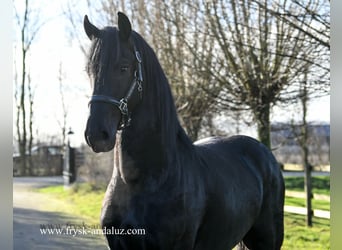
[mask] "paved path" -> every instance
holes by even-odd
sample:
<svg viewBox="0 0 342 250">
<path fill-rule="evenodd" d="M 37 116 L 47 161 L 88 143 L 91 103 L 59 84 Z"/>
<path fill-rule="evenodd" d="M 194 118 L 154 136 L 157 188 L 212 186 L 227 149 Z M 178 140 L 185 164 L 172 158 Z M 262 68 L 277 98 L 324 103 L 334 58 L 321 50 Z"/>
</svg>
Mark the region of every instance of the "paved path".
<svg viewBox="0 0 342 250">
<path fill-rule="evenodd" d="M 76 218 L 69 214 L 54 211 L 54 207 L 58 207 L 63 202 L 54 199 L 50 199 L 43 194 L 31 191 L 33 188 L 62 183 L 63 179 L 61 177 L 35 178 L 18 177 L 14 178 L 13 189 L 13 244 L 15 250 L 46 250 L 50 249 L 54 250 L 61 249 L 76 249 L 81 250 L 92 249 L 103 250 L 107 249 L 103 235 L 95 235 L 87 231 L 80 230 L 80 234 L 73 236 L 74 233 L 70 229 L 80 229 L 84 224 L 84 220 L 80 218 Z M 41 225 L 43 225 L 51 230 L 43 232 Z M 69 230 L 65 229 L 69 226 Z"/>
</svg>

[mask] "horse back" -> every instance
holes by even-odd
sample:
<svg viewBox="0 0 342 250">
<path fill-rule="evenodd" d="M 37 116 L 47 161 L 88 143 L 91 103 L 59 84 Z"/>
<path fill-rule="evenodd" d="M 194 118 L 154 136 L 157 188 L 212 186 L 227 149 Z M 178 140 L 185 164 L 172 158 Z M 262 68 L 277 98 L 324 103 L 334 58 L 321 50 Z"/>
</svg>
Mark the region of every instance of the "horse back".
<svg viewBox="0 0 342 250">
<path fill-rule="evenodd" d="M 229 235 L 232 237 L 226 237 L 226 242 L 221 242 L 222 246 L 220 245 L 215 246 L 215 249 L 226 249 L 225 246 L 233 246 L 238 243 L 260 218 L 264 217 L 263 212 L 272 207 L 281 211 L 283 204 L 283 194 L 284 186 L 281 172 L 277 162 L 270 150 L 260 142 L 250 137 L 244 136 L 232 136 L 234 137 L 224 138 L 217 137 L 202 140 L 195 143 L 196 152 L 201 162 L 201 167 L 207 188 L 208 200 L 207 204 L 206 215 L 203 219 L 203 225 L 199 231 L 199 240 L 203 237 L 208 237 L 209 233 L 212 228 L 216 229 L 217 235 Z M 211 241 L 202 241 L 197 244 L 201 246 L 197 249 L 205 249 L 210 246 L 205 244 Z M 240 221 L 244 221 L 243 226 Z M 214 237 L 211 242 L 215 241 Z"/>
<path fill-rule="evenodd" d="M 197 153 L 197 154 L 206 167 L 211 172 L 215 172 L 221 175 L 237 175 L 241 176 L 241 172 L 246 172 L 245 178 L 253 177 L 268 183 L 274 179 L 282 179 L 282 177 L 279 165 L 272 153 L 265 145 L 255 139 L 248 136 L 240 136 L 224 137 L 225 138 L 217 137 L 213 137 L 201 140 L 194 143 Z"/>
</svg>

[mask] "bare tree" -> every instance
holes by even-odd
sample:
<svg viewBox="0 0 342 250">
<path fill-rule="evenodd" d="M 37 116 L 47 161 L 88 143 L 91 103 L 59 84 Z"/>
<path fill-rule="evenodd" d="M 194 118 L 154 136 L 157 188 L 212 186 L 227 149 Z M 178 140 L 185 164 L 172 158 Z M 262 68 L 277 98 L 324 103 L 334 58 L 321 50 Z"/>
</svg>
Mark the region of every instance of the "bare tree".
<svg viewBox="0 0 342 250">
<path fill-rule="evenodd" d="M 28 93 L 29 109 L 29 123 L 28 127 L 29 129 L 28 148 L 29 162 L 29 166 L 27 169 L 27 173 L 30 175 L 32 175 L 32 161 L 31 154 L 33 143 L 34 136 L 33 135 L 33 131 L 34 111 L 34 90 L 32 87 L 32 82 L 31 75 L 28 71 L 27 78 L 27 84 L 28 90 L 27 88 Z"/>
<path fill-rule="evenodd" d="M 31 84 L 31 79 L 28 72 L 27 63 L 28 53 L 35 38 L 38 32 L 44 23 L 40 21 L 38 14 L 30 8 L 30 4 L 28 0 L 25 0 L 24 9 L 22 13 L 18 12 L 17 7 L 15 10 L 16 21 L 20 31 L 20 50 L 21 54 L 20 63 L 20 69 L 16 69 L 16 72 L 20 71 L 21 74 L 16 73 L 15 81 L 16 81 L 15 85 L 17 88 L 15 91 L 16 104 L 17 108 L 16 127 L 17 137 L 20 156 L 23 158 L 21 167 L 23 173 L 29 173 L 29 167 L 27 163 L 26 151 L 31 152 L 33 137 L 32 133 L 33 105 L 33 94 Z M 29 106 L 27 110 L 27 105 Z"/>
<path fill-rule="evenodd" d="M 256 1 L 261 8 L 267 9 L 271 15 L 272 15 L 278 19 L 280 19 L 293 28 L 298 30 L 306 35 L 307 38 L 306 45 L 312 48 L 310 57 L 306 54 L 297 59 L 307 61 L 315 69 L 310 72 L 311 78 L 308 82 L 310 86 L 308 89 L 308 93 L 312 98 L 312 94 L 314 94 L 314 98 L 329 94 L 330 84 L 329 78 L 330 72 L 330 0 L 288 0 L 288 5 L 283 5 L 278 2 L 274 2 L 279 8 L 276 9 L 271 6 L 267 6 L 261 0 Z M 312 85 L 312 80 L 315 76 L 315 81 Z"/>
<path fill-rule="evenodd" d="M 300 98 L 302 106 L 303 111 L 302 112 L 302 120 L 301 137 L 299 141 L 300 146 L 302 150 L 302 159 L 303 165 L 305 172 L 305 178 L 304 176 L 305 184 L 306 201 L 307 215 L 307 226 L 312 227 L 312 221 L 313 213 L 311 201 L 313 196 L 312 191 L 311 177 L 311 173 L 312 169 L 311 164 L 309 164 L 309 158 L 308 135 L 307 113 L 308 99 L 308 83 L 307 85 L 308 80 L 307 75 L 310 72 L 307 72 L 304 76 L 300 93 Z"/>
<path fill-rule="evenodd" d="M 315 48 L 311 53 L 315 56 L 307 57 L 305 53 L 301 59 L 309 61 L 307 68 L 302 72 L 303 78 L 299 85 L 299 92 L 298 96 L 302 107 L 302 113 L 301 130 L 298 139 L 299 144 L 302 151 L 302 162 L 305 172 L 305 187 L 307 216 L 306 220 L 307 226 L 311 227 L 313 213 L 311 201 L 313 196 L 312 191 L 312 185 L 311 176 L 312 166 L 309 162 L 309 148 L 313 146 L 309 138 L 309 127 L 307 121 L 307 108 L 309 99 L 316 98 L 320 96 L 329 94 L 329 77 L 330 71 L 329 67 L 330 45 L 330 0 L 289 0 L 297 11 L 291 11 L 285 8 L 280 7 L 277 11 L 270 9 L 262 3 L 258 2 L 264 8 L 269 10 L 276 18 L 281 19 L 289 25 L 305 34 L 311 45 Z"/>
<path fill-rule="evenodd" d="M 76 40 L 82 53 L 86 56 L 87 52 L 86 46 L 82 40 L 82 36 L 80 30 L 80 24 L 82 24 L 82 20 L 84 13 L 80 13 L 76 11 L 74 11 L 78 8 L 78 4 L 82 3 L 79 1 L 75 1 L 69 0 L 65 6 L 63 6 L 63 13 L 66 17 L 69 22 L 69 30 L 68 35 L 70 40 Z M 89 7 L 90 3 L 88 0 L 88 5 Z M 91 8 L 89 8 L 90 12 Z"/>
<path fill-rule="evenodd" d="M 304 32 L 307 36 L 311 38 L 318 44 L 329 49 L 330 49 L 330 0 L 289 0 L 289 4 L 292 4 L 292 9 L 286 8 L 286 5 L 282 5 L 276 2 L 275 4 L 279 6 L 276 10 L 272 8 L 268 8 L 262 1 L 257 1 L 260 6 L 267 8 L 270 13 L 278 18 L 282 18 L 291 26 Z"/>
<path fill-rule="evenodd" d="M 61 140 L 64 147 L 66 144 L 67 123 L 68 112 L 68 108 L 65 101 L 65 92 L 63 87 L 64 77 L 63 67 L 61 62 L 60 61 L 59 68 L 58 76 L 59 86 L 59 92 L 61 100 L 62 116 L 62 120 L 60 121 L 58 121 L 59 127 L 60 125 L 62 138 Z"/>
<path fill-rule="evenodd" d="M 233 0 L 229 1 L 213 1 L 206 4 L 205 14 L 210 17 L 210 31 L 217 41 L 217 47 L 216 60 L 221 64 L 215 69 L 209 71 L 221 85 L 223 89 L 219 98 L 221 105 L 231 110 L 250 110 L 257 124 L 258 136 L 261 141 L 270 148 L 270 114 L 272 107 L 284 97 L 296 99 L 298 91 L 293 86 L 298 83 L 298 78 L 306 67 L 313 60 L 303 60 L 304 56 L 312 55 L 313 48 L 308 41 L 308 37 L 305 32 L 288 24 L 282 19 L 276 18 L 268 11 L 273 7 L 277 13 L 281 8 L 293 10 L 293 5 L 283 1 L 277 1 L 277 5 L 265 0 L 262 6 L 254 1 L 249 0 L 239 1 Z M 298 22 L 297 25 L 305 29 L 303 22 Z"/>
<path fill-rule="evenodd" d="M 214 107 L 215 98 L 219 91 L 215 86 L 213 78 L 205 68 L 212 67 L 214 63 L 212 55 L 214 48 L 214 41 L 206 31 L 209 27 L 208 18 L 199 11 L 200 7 L 200 2 L 194 2 L 190 6 L 188 1 L 174 1 L 171 3 L 168 1 L 155 1 L 153 17 L 154 16 L 152 38 L 153 44 L 157 52 L 170 83 L 175 97 L 175 102 L 181 122 L 183 126 L 192 140 L 197 140 L 204 118 Z M 189 48 L 193 51 L 202 51 L 202 53 L 190 53 Z M 208 88 L 211 89 L 210 93 L 203 90 Z"/>
</svg>

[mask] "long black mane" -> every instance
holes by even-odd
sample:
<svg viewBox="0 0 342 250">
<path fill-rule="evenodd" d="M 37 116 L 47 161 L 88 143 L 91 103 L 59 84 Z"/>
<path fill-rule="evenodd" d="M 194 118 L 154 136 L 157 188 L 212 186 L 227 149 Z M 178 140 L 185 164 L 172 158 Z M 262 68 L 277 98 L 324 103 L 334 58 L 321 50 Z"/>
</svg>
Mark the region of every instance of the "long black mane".
<svg viewBox="0 0 342 250">
<path fill-rule="evenodd" d="M 149 110 L 154 110 L 153 115 L 154 113 L 156 125 L 161 129 L 160 133 L 167 136 L 164 139 L 165 146 L 171 147 L 170 151 L 174 152 L 177 145 L 177 141 L 191 148 L 192 143 L 184 131 L 179 122 L 169 82 L 153 50 L 137 32 L 132 32 L 134 42 L 138 50 L 141 51 L 144 64 L 143 64 L 146 82 L 145 80 L 144 100 L 149 108 Z"/>
</svg>

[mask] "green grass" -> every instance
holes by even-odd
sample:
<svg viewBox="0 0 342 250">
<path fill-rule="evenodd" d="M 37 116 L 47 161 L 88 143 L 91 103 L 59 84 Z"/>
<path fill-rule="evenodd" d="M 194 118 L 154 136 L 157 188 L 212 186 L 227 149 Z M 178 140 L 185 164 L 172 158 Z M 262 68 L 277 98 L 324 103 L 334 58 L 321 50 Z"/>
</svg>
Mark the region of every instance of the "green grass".
<svg viewBox="0 0 342 250">
<path fill-rule="evenodd" d="M 312 179 L 313 193 L 318 194 L 330 195 L 330 177 L 313 177 Z M 304 178 L 302 177 L 289 177 L 285 178 L 285 186 L 287 190 L 297 191 L 304 192 Z M 286 197 L 285 202 L 286 205 L 305 207 L 306 205 L 306 199 L 302 198 L 288 197 Z M 313 209 L 326 210 L 330 210 L 330 201 L 312 199 L 312 205 Z"/>
<path fill-rule="evenodd" d="M 313 220 L 313 226 L 312 228 L 306 226 L 305 216 L 295 214 L 285 213 L 284 223 L 285 225 L 285 232 L 284 241 L 283 245 L 282 250 L 305 250 L 309 249 L 320 250 L 330 250 L 330 221 L 326 219 L 322 219 L 314 217 Z"/>
<path fill-rule="evenodd" d="M 100 215 L 102 200 L 104 196 L 104 189 L 95 188 L 91 185 L 87 183 L 82 183 L 80 184 L 76 184 L 68 189 L 65 189 L 64 186 L 54 186 L 38 189 L 38 193 L 39 192 L 48 196 L 48 197 L 57 199 L 63 201 L 63 205 L 57 209 L 60 211 L 63 211 L 71 214 L 75 216 L 81 217 L 88 221 L 86 223 L 98 224 Z"/>
<path fill-rule="evenodd" d="M 103 196 L 104 196 L 104 188 L 96 188 L 89 184 L 83 183 L 81 184 L 77 184 L 70 188 L 65 190 L 63 186 L 55 186 L 43 188 L 38 190 L 41 193 L 47 196 L 63 201 L 64 206 L 58 209 L 75 216 L 84 217 L 86 223 L 98 224 Z M 330 232 L 330 220 L 313 217 L 313 227 L 310 228 L 306 226 L 305 216 L 295 214 L 285 213 L 284 223 L 285 227 L 285 235 L 282 250 L 305 250 L 309 249 L 320 250 L 329 250 Z M 329 195 L 330 182 L 329 177 L 314 177 L 314 182 L 315 190 L 319 190 L 319 193 Z M 297 177 L 293 178 L 285 178 L 285 180 L 287 187 L 297 191 L 304 191 L 300 187 L 304 182 Z M 329 210 L 331 204 L 327 201 L 321 201 L 313 200 L 313 208 L 316 209 Z M 286 204 L 296 206 L 305 206 L 305 199 L 286 197 Z"/>
<path fill-rule="evenodd" d="M 328 219 L 324 219 L 313 217 L 313 227 L 306 227 L 306 216 L 294 214 L 285 213 L 284 223 L 285 227 L 285 232 L 284 243 L 282 249 L 287 250 L 293 249 L 300 250 L 312 249 L 319 250 L 326 250 L 330 249 L 330 222 Z M 330 195 L 330 177 L 312 177 L 312 181 L 313 193 L 318 194 Z M 304 177 L 285 177 L 285 184 L 286 190 L 288 190 L 304 192 Z M 302 198 L 286 197 L 285 200 L 286 205 L 305 207 L 306 200 Z M 313 209 L 330 210 L 330 202 L 328 201 L 312 199 L 312 205 Z"/>
<path fill-rule="evenodd" d="M 290 197 L 286 197 L 285 200 L 285 205 L 295 206 L 302 207 L 306 207 L 306 199 L 300 198 Z M 319 200 L 312 199 L 312 207 L 313 209 L 324 210 L 330 210 L 330 203 L 329 201 Z"/>
</svg>

